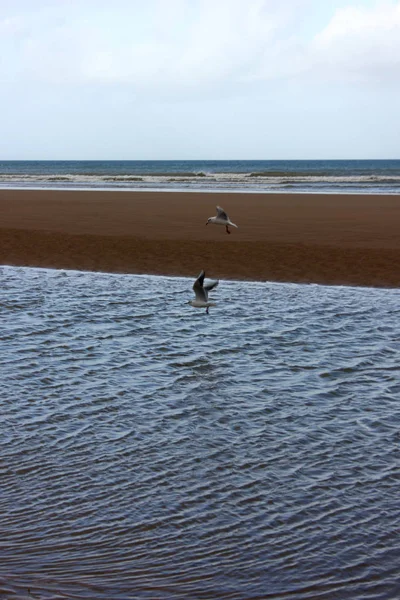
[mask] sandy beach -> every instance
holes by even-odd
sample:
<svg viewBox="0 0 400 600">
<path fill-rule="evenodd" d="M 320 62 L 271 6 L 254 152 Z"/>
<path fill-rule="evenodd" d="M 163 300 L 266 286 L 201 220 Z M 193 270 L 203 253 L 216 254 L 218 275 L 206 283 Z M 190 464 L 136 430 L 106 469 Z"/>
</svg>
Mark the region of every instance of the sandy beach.
<svg viewBox="0 0 400 600">
<path fill-rule="evenodd" d="M 34 266 L 111 272 L 195 276 L 204 268 L 209 277 L 237 279 L 395 287 L 400 286 L 400 197 L 393 195 L 351 195 L 149 192 L 42 190 L 5 190 L 0 190 L 0 263 L 6 265 Z M 223 227 L 205 225 L 208 217 L 214 215 L 216 204 L 222 205 L 239 228 L 227 235 Z"/>
</svg>

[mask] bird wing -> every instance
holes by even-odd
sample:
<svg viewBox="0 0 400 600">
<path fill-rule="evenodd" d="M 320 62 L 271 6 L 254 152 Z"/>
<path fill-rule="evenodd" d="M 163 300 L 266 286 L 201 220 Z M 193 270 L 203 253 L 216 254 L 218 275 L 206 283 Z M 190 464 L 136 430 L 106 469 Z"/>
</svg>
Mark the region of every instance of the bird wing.
<svg viewBox="0 0 400 600">
<path fill-rule="evenodd" d="M 216 207 L 217 213 L 217 218 L 220 218 L 225 220 L 229 220 L 228 216 L 224 210 L 219 206 Z"/>
<path fill-rule="evenodd" d="M 204 284 L 204 289 L 205 289 L 207 293 L 213 289 L 219 284 L 219 280 L 214 280 L 216 281 L 212 281 L 205 285 Z"/>
<path fill-rule="evenodd" d="M 203 286 L 204 279 L 205 277 L 205 273 L 203 269 L 198 277 L 195 282 L 193 286 L 193 289 L 195 293 L 196 298 L 200 301 L 208 302 L 207 301 L 207 293 Z"/>
</svg>

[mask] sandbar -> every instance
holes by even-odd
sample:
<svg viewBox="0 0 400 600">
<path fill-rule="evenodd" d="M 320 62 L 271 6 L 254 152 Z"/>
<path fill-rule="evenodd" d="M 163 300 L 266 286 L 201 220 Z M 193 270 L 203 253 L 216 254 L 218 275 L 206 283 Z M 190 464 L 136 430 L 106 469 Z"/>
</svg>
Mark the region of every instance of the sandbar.
<svg viewBox="0 0 400 600">
<path fill-rule="evenodd" d="M 400 287 L 400 195 L 375 195 L 172 192 L 136 191 L 1 189 L 0 194 L 0 264 L 121 273 L 151 274 L 196 277 L 203 268 L 209 278 L 386 287 Z M 206 225 L 207 218 L 214 215 L 216 205 L 221 205 L 239 227 L 228 236 L 222 226 Z"/>
</svg>

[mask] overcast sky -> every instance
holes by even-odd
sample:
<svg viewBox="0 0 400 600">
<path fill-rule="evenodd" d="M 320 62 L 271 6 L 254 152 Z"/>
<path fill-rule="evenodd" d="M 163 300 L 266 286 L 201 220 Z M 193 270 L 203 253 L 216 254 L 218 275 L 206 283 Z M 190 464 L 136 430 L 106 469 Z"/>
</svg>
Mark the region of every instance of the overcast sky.
<svg viewBox="0 0 400 600">
<path fill-rule="evenodd" d="M 400 158 L 400 0 L 130 0 L 0 0 L 0 159 L 251 159 Z"/>
</svg>

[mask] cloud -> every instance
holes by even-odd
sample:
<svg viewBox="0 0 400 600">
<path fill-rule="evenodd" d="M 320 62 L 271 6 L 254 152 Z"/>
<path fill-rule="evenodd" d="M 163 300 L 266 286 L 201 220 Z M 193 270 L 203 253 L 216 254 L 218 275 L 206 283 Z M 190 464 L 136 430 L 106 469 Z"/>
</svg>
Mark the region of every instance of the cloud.
<svg viewBox="0 0 400 600">
<path fill-rule="evenodd" d="M 80 10 L 75 2 L 66 10 L 57 9 L 57 5 L 45 5 L 42 11 L 10 15 L 0 21 L 0 29 L 6 33 L 0 42 L 2 54 L 10 57 L 8 70 L 3 63 L 0 67 L 0 76 L 52 82 L 120 83 L 133 85 L 138 89 L 167 87 L 192 88 L 242 80 L 263 57 L 267 56 L 276 39 L 283 35 L 288 23 L 292 22 L 304 1 L 294 0 L 283 7 L 272 0 L 254 0 L 247 2 L 240 0 L 168 0 L 153 0 L 145 6 L 140 2 L 117 0 L 111 4 L 101 3 L 95 9 L 85 2 Z M 12 23 L 18 23 L 18 29 L 24 31 L 24 37 L 15 48 L 16 26 Z"/>
<path fill-rule="evenodd" d="M 390 81 L 399 74 L 400 58 L 400 2 L 380 2 L 370 5 L 350 3 L 340 8 L 322 24 L 315 17 L 320 0 L 288 0 L 281 4 L 273 0 L 177 0 L 150 0 L 146 3 L 136 0 L 93 1 L 60 3 L 41 0 L 38 10 L 27 9 L 30 5 L 16 0 L 0 18 L 0 80 L 14 81 L 113 86 L 118 85 L 129 86 L 136 95 L 159 94 L 165 97 L 181 94 L 238 93 L 243 89 L 271 85 L 277 80 L 298 81 Z M 313 24 L 314 30 L 304 35 L 305 24 Z"/>
<path fill-rule="evenodd" d="M 253 63 L 268 46 L 282 26 L 282 13 L 274 7 L 274 3 L 257 1 L 244 3 L 240 0 L 220 0 L 216 3 L 210 0 L 199 0 L 195 2 L 179 2 L 158 3 L 157 18 L 153 19 L 151 36 L 147 39 L 135 40 L 131 38 L 116 43 L 101 36 L 95 41 L 86 56 L 83 66 L 85 77 L 99 81 L 129 83 L 142 87 L 163 87 L 194 88 L 239 80 L 246 74 Z"/>
<path fill-rule="evenodd" d="M 309 48 L 311 67 L 324 71 L 326 78 L 356 81 L 369 81 L 398 79 L 400 74 L 400 2 L 379 2 L 369 8 L 361 5 L 349 6 L 339 9 L 326 27 L 316 35 Z"/>
</svg>

